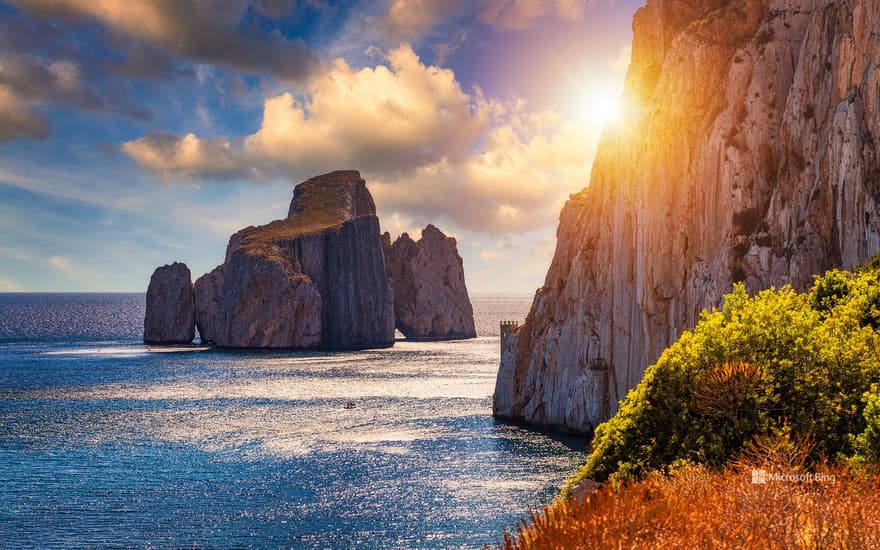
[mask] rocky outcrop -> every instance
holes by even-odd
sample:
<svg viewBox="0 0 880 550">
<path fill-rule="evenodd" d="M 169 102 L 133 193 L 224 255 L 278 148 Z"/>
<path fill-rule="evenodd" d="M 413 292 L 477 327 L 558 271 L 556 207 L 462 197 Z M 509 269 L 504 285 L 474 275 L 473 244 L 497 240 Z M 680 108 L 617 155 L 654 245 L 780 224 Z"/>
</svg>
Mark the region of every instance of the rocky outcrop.
<svg viewBox="0 0 880 550">
<path fill-rule="evenodd" d="M 734 282 L 743 282 L 750 291 L 789 283 L 802 290 L 815 274 L 834 267 L 852 268 L 880 250 L 880 164 L 880 0 L 651 0 L 635 14 L 632 61 L 625 85 L 626 118 L 604 132 L 588 188 L 569 199 L 561 214 L 554 259 L 524 325 L 505 342 L 494 401 L 495 415 L 574 432 L 586 432 L 615 412 L 619 400 L 641 379 L 644 370 L 684 329 L 694 326 L 702 310 L 716 306 Z"/>
<path fill-rule="evenodd" d="M 382 235 L 387 275 L 394 294 L 394 308 L 396 327 L 408 338 L 441 339 L 460 339 L 476 337 L 472 308 L 465 284 L 462 260 L 458 253 L 456 239 L 447 236 L 431 224 L 422 231 L 421 239 L 415 242 L 404 232 L 392 245 L 389 232 Z"/>
<path fill-rule="evenodd" d="M 193 340 L 195 330 L 194 297 L 190 271 L 185 264 L 176 262 L 157 268 L 152 274 L 146 296 L 146 311 L 144 325 L 144 342 L 151 344 L 187 344 Z"/>
<path fill-rule="evenodd" d="M 205 339 L 223 347 L 284 348 L 367 348 L 393 345 L 394 336 L 393 295 L 387 281 L 378 223 L 373 201 L 364 181 L 356 171 L 338 171 L 310 179 L 296 187 L 287 218 L 262 226 L 243 229 L 230 238 L 224 263 L 196 283 L 200 332 Z"/>
<path fill-rule="evenodd" d="M 231 253 L 230 261 L 225 265 L 224 281 L 218 309 L 221 313 L 213 341 L 217 345 L 225 347 L 254 348 L 315 348 L 322 344 L 322 297 L 313 280 L 302 272 L 298 262 L 286 255 L 281 247 L 262 248 L 240 247 Z"/>
<path fill-rule="evenodd" d="M 310 179 L 296 186 L 287 218 L 262 226 L 245 228 L 230 237 L 223 264 L 199 278 L 190 290 L 189 301 L 194 303 L 194 318 L 202 343 L 235 348 L 306 348 L 339 349 L 386 347 L 394 343 L 396 305 L 398 327 L 406 336 L 430 339 L 475 338 L 473 314 L 464 280 L 462 260 L 457 251 L 456 241 L 429 224 L 423 231 L 421 241 L 413 242 L 406 233 L 392 245 L 388 234 L 380 236 L 374 201 L 357 171 L 337 171 Z M 164 310 L 170 310 L 181 298 L 176 288 L 170 291 L 165 285 L 157 291 Z M 389 277 L 401 291 L 395 303 Z M 390 265 L 386 272 L 386 254 Z"/>
<path fill-rule="evenodd" d="M 215 344 L 222 321 L 221 297 L 224 285 L 225 273 L 224 265 L 221 265 L 197 279 L 194 285 L 195 307 L 195 320 L 202 344 Z"/>
</svg>

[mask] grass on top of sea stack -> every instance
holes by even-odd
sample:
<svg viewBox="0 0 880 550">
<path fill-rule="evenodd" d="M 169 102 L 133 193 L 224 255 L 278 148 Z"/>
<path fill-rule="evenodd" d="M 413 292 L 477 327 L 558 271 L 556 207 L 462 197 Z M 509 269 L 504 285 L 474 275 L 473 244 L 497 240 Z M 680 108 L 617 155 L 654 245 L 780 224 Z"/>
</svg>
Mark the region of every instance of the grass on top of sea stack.
<svg viewBox="0 0 880 550">
<path fill-rule="evenodd" d="M 841 466 L 820 466 L 809 469 L 805 464 L 810 446 L 779 439 L 758 441 L 738 459 L 719 471 L 700 465 L 685 464 L 666 476 L 655 472 L 640 480 L 619 484 L 607 483 L 595 492 L 567 500 L 561 499 L 518 524 L 514 533 L 505 532 L 502 549 L 652 548 L 675 549 L 821 549 L 880 548 L 880 476 L 875 473 L 859 473 Z"/>
<path fill-rule="evenodd" d="M 349 209 L 351 205 L 353 188 L 363 181 L 358 171 L 342 170 L 314 177 L 298 185 L 295 194 L 295 210 L 292 217 L 274 221 L 266 225 L 249 227 L 241 231 L 244 243 L 252 244 L 271 243 L 296 239 L 308 235 L 334 229 L 351 219 Z"/>
</svg>

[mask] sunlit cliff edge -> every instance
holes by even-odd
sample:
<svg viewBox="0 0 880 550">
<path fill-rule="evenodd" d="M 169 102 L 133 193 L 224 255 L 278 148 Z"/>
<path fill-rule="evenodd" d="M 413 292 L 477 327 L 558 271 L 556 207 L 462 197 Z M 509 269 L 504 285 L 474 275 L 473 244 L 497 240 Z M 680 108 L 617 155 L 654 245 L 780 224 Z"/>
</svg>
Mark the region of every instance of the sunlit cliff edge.
<svg viewBox="0 0 880 550">
<path fill-rule="evenodd" d="M 494 399 L 495 415 L 550 428 L 586 433 L 615 412 L 618 403 L 641 378 L 647 366 L 686 329 L 694 326 L 702 309 L 716 306 L 734 282 L 744 282 L 749 292 L 789 283 L 804 290 L 815 275 L 835 266 L 849 269 L 871 257 L 880 247 L 878 154 L 880 126 L 880 0 L 650 0 L 635 15 L 632 59 L 624 92 L 625 118 L 605 130 L 588 188 L 571 197 L 561 213 L 556 254 L 524 325 L 508 339 L 503 350 Z"/>
</svg>

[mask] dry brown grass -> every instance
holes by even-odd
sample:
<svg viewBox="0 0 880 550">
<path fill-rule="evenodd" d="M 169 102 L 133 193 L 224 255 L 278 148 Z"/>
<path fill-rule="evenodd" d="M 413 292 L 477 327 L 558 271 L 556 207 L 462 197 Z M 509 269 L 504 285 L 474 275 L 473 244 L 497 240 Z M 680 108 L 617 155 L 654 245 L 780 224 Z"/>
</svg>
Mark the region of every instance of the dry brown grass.
<svg viewBox="0 0 880 550">
<path fill-rule="evenodd" d="M 759 367 L 751 363 L 741 361 L 724 363 L 711 369 L 694 384 L 694 392 L 693 405 L 700 413 L 715 416 L 735 418 L 742 415 L 755 413 L 756 404 L 745 402 L 748 396 L 754 395 L 766 378 L 766 373 Z"/>
<path fill-rule="evenodd" d="M 545 548 L 574 549 L 581 548 L 732 549 L 749 548 L 772 549 L 845 549 L 880 548 L 880 476 L 875 474 L 859 476 L 842 467 L 820 466 L 808 469 L 803 465 L 809 443 L 761 439 L 739 459 L 720 472 L 700 466 L 687 466 L 668 476 L 653 475 L 644 480 L 617 487 L 607 484 L 594 493 L 565 502 L 559 501 L 519 523 L 514 532 L 505 532 L 501 549 Z M 768 477 L 774 473 L 796 475 L 810 473 L 835 477 L 816 481 L 774 481 Z M 767 484 L 752 484 L 752 469 L 762 469 L 768 473 Z"/>
<path fill-rule="evenodd" d="M 290 240 L 336 228 L 351 218 L 347 211 L 350 204 L 352 187 L 362 181 L 359 172 L 343 170 L 317 176 L 298 185 L 295 192 L 295 211 L 292 218 L 277 220 L 262 226 L 243 229 L 243 240 L 248 243 L 271 243 Z"/>
</svg>

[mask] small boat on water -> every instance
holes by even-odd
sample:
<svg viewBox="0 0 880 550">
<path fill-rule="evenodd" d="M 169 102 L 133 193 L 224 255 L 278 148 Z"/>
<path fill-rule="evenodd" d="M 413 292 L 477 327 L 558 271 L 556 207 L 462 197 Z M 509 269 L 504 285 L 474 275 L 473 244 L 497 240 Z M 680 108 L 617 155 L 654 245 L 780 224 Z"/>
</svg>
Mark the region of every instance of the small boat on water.
<svg viewBox="0 0 880 550">
<path fill-rule="evenodd" d="M 356 404 L 352 401 L 348 401 L 344 406 L 344 408 L 349 410 L 352 409 L 356 408 Z"/>
</svg>

